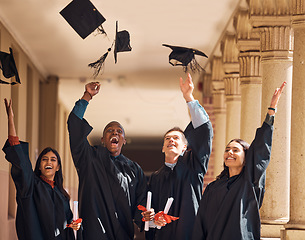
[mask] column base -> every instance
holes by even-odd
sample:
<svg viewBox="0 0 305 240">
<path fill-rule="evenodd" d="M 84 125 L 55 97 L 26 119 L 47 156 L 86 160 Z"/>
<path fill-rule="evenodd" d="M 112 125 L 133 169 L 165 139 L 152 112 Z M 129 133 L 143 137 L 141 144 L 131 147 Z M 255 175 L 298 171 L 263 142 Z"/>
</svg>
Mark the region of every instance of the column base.
<svg viewBox="0 0 305 240">
<path fill-rule="evenodd" d="M 274 224 L 266 223 L 262 223 L 261 228 L 261 235 L 262 239 L 275 238 L 279 239 L 281 236 L 281 230 L 285 229 L 284 228 L 284 224 L 286 223 Z"/>
<path fill-rule="evenodd" d="M 289 223 L 284 225 L 284 229 L 281 230 L 281 240 L 301 240 L 305 239 L 305 224 L 297 224 Z"/>
<path fill-rule="evenodd" d="M 288 218 L 281 218 L 277 219 L 264 219 L 262 220 L 261 229 L 261 234 L 262 238 L 280 238 L 281 236 L 281 230 L 284 229 L 285 224 L 287 224 L 288 220 Z"/>
<path fill-rule="evenodd" d="M 304 240 L 305 238 L 305 225 L 304 225 L 300 228 L 296 228 L 292 226 L 290 226 L 294 228 L 287 228 L 286 229 L 287 225 L 285 225 L 285 229 L 282 229 L 281 232 L 281 240 Z"/>
</svg>

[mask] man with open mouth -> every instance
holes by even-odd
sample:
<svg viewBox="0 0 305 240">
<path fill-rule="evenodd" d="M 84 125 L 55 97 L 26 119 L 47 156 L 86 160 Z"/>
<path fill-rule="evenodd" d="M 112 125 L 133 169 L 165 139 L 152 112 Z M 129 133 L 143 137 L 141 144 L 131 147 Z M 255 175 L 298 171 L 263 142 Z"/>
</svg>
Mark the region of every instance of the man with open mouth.
<svg viewBox="0 0 305 240">
<path fill-rule="evenodd" d="M 126 240 L 134 238 L 134 221 L 141 229 L 143 225 L 141 213 L 137 208 L 138 205 L 145 205 L 146 201 L 146 179 L 142 170 L 138 164 L 130 160 L 121 153 L 122 146 L 126 143 L 125 136 L 125 132 L 121 124 L 115 121 L 108 123 L 104 129 L 101 141 L 102 145 L 98 146 L 91 146 L 86 138 L 93 129 L 83 117 L 84 113 L 89 102 L 100 90 L 100 85 L 97 81 L 86 84 L 84 93 L 81 99 L 77 101 L 68 119 L 68 127 L 70 138 L 70 146 L 73 159 L 79 178 L 79 214 L 83 221 L 83 240 L 92 239 L 92 240 L 101 239 L 122 239 Z"/>
</svg>

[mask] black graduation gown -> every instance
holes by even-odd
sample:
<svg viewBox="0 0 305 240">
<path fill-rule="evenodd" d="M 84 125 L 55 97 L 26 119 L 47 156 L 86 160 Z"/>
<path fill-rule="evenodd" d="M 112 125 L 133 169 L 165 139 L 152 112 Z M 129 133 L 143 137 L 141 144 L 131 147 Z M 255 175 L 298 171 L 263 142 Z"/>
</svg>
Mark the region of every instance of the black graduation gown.
<svg viewBox="0 0 305 240">
<path fill-rule="evenodd" d="M 194 229 L 193 239 L 197 240 L 247 240 L 260 240 L 260 220 L 259 209 L 262 204 L 264 193 L 266 169 L 270 161 L 270 156 L 272 139 L 273 127 L 264 122 L 261 128 L 257 129 L 255 138 L 250 147 L 246 156 L 245 166 L 240 174 L 229 178 L 226 176 L 209 184 L 205 190 L 200 205 Z"/>
<path fill-rule="evenodd" d="M 139 165 L 121 154 L 117 158 L 112 159 L 108 150 L 102 146 L 90 146 L 87 137 L 92 129 L 85 119 L 80 119 L 71 111 L 68 120 L 68 127 L 70 138 L 70 146 L 73 159 L 79 178 L 79 212 L 80 216 L 83 220 L 83 239 L 87 240 L 106 239 L 111 239 L 126 240 L 134 238 L 134 230 L 133 219 L 139 227 L 143 227 L 141 212 L 137 209 L 137 205 L 141 205 L 145 204 L 146 200 L 147 185 L 145 176 Z"/>
<path fill-rule="evenodd" d="M 152 193 L 152 208 L 154 208 L 155 212 L 163 211 L 169 197 L 173 197 L 174 200 L 168 214 L 179 218 L 179 219 L 166 225 L 160 229 L 151 229 L 146 235 L 146 239 L 162 239 L 166 240 L 171 239 L 179 240 L 181 239 L 190 240 L 191 238 L 193 226 L 202 195 L 203 185 L 204 184 L 203 179 L 207 170 L 209 158 L 211 153 L 213 133 L 211 122 L 209 120 L 208 122 L 194 129 L 192 123 L 189 124 L 184 132 L 189 144 L 189 150 L 185 152 L 183 156 L 180 156 L 173 170 L 165 165 L 163 166 L 151 176 L 149 183 L 149 189 Z"/>
<path fill-rule="evenodd" d="M 64 196 L 56 186 L 53 188 L 47 183 L 35 175 L 33 171 L 28 152 L 28 143 L 22 142 L 17 145 L 11 147 L 7 140 L 2 150 L 6 153 L 5 157 L 12 165 L 11 174 L 16 187 L 17 212 L 16 219 L 16 229 L 19 240 L 63 240 L 74 239 L 74 234 L 72 228 L 66 228 L 66 224 L 71 222 L 73 217 L 69 204 L 69 200 Z"/>
</svg>

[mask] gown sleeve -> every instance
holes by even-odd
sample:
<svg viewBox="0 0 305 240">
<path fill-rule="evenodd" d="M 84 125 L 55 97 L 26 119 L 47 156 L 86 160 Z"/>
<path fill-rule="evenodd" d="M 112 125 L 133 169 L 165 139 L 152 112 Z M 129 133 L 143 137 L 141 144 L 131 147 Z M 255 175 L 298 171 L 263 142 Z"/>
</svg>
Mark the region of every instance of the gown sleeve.
<svg viewBox="0 0 305 240">
<path fill-rule="evenodd" d="M 266 174 L 266 170 L 269 164 L 270 160 L 272 142 L 273 128 L 273 119 L 274 117 L 267 114 L 266 119 L 263 123 L 261 127 L 257 129 L 256 133 L 255 138 L 251 144 L 246 157 L 245 172 L 245 177 L 249 178 L 248 180 L 252 183 L 256 196 L 259 208 L 261 207 L 264 195 L 265 189 Z"/>
<path fill-rule="evenodd" d="M 6 142 L 2 150 L 3 150 L 5 154 L 5 158 L 12 164 L 11 173 L 14 182 L 16 187 L 17 194 L 20 198 L 24 198 L 30 196 L 33 192 L 34 175 L 29 157 L 28 148 L 28 143 L 24 142 L 20 142 L 20 144 L 14 146 L 10 146 L 9 142 L 7 140 Z"/>
<path fill-rule="evenodd" d="M 255 138 L 251 144 L 247 154 L 245 168 L 248 175 L 251 181 L 255 186 L 260 187 L 264 187 L 265 183 L 262 178 L 265 174 L 266 169 L 270 161 L 271 149 L 272 144 L 273 124 L 273 120 L 270 125 L 266 119 L 260 128 L 257 129 Z M 267 119 L 271 116 L 267 115 Z"/>
<path fill-rule="evenodd" d="M 80 168 L 85 168 L 87 163 L 91 158 L 86 157 L 88 156 L 92 156 L 92 148 L 89 143 L 87 139 L 87 137 L 92 130 L 93 129 L 88 123 L 85 119 L 81 119 L 73 112 L 71 112 L 68 118 L 68 127 L 70 144 L 70 148 L 73 160 L 77 170 L 78 172 Z"/>
<path fill-rule="evenodd" d="M 136 200 L 135 209 L 134 220 L 136 224 L 140 229 L 142 231 L 144 228 L 144 223 L 142 220 L 142 214 L 141 216 L 142 211 L 141 211 L 136 207 L 139 205 L 146 206 L 146 202 L 147 186 L 146 176 L 144 174 L 143 170 L 136 164 L 138 167 L 138 185 L 136 191 Z"/>
<path fill-rule="evenodd" d="M 212 147 L 213 129 L 208 115 L 203 107 L 199 104 L 200 103 L 196 100 L 187 103 L 191 116 L 191 123 L 187 127 L 184 133 L 188 141 L 189 147 L 192 151 L 193 156 L 194 160 L 194 168 L 200 172 L 206 173 L 207 171 L 209 159 L 211 153 Z"/>
<path fill-rule="evenodd" d="M 189 124 L 184 132 L 186 137 L 188 141 L 188 146 L 192 151 L 193 157 L 193 168 L 200 172 L 203 172 L 204 175 L 207 172 L 208 164 L 212 148 L 213 130 L 211 122 L 208 120 L 207 122 L 196 128 L 193 127 L 192 123 Z"/>
</svg>

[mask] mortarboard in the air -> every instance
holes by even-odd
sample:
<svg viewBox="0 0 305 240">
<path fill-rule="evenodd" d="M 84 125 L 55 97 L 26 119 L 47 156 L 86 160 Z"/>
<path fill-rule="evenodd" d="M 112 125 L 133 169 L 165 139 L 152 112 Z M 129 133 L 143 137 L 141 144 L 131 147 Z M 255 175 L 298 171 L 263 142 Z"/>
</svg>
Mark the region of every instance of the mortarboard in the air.
<svg viewBox="0 0 305 240">
<path fill-rule="evenodd" d="M 103 68 L 105 60 L 108 55 L 108 54 L 112 49 L 113 44 L 114 46 L 114 53 L 115 63 L 117 63 L 117 53 L 120 52 L 131 51 L 132 49 L 130 45 L 130 35 L 128 31 L 126 30 L 118 31 L 118 21 L 116 21 L 116 34 L 115 39 L 110 48 L 108 48 L 107 52 L 99 59 L 96 61 L 87 65 L 90 66 L 88 67 L 95 68 L 95 71 L 93 75 L 94 77 L 98 77 L 97 76 L 102 68 Z"/>
<path fill-rule="evenodd" d="M 101 24 L 107 20 L 101 15 L 101 14 L 89 0 L 74 0 L 68 4 L 60 13 L 75 31 L 84 39 L 94 31 L 97 29 L 102 33 L 106 34 Z"/>
<path fill-rule="evenodd" d="M 0 51 L 0 69 L 2 69 L 3 75 L 6 78 L 10 78 L 14 76 L 15 76 L 15 82 L 11 82 L 11 83 L 1 80 L 0 81 L 1 84 L 9 84 L 14 85 L 18 83 L 20 84 L 21 83 L 19 77 L 13 54 L 12 48 L 9 48 L 10 52 L 11 53 L 8 53 Z"/>
<path fill-rule="evenodd" d="M 178 46 L 173 46 L 166 44 L 162 44 L 162 46 L 168 47 L 172 49 L 172 51 L 169 56 L 169 63 L 174 66 L 178 65 L 183 66 L 185 73 L 189 67 L 192 71 L 199 71 L 204 70 L 195 59 L 195 55 L 199 55 L 207 58 L 208 56 L 202 52 L 198 50 L 191 48 L 184 47 Z"/>
</svg>

